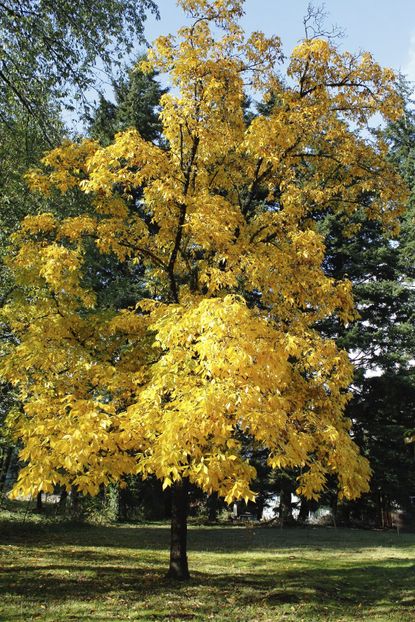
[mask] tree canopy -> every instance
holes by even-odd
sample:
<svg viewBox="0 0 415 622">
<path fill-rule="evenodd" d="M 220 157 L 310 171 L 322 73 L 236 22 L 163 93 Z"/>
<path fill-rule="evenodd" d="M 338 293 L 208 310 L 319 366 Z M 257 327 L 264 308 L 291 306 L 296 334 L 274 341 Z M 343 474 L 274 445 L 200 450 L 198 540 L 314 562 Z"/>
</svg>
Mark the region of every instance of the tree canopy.
<svg viewBox="0 0 415 622">
<path fill-rule="evenodd" d="M 89 0 L 78 3 L 44 0 L 0 0 L 0 35 L 1 39 L 0 62 L 0 122 L 7 123 L 9 119 L 11 104 L 17 102 L 44 124 L 47 116 L 44 106 L 45 97 L 65 97 L 73 90 L 77 98 L 95 81 L 93 75 L 94 65 L 100 60 L 106 69 L 133 49 L 134 43 L 143 41 L 143 24 L 147 11 L 157 12 L 156 4 L 151 0 L 103 0 L 97 3 Z"/>
</svg>

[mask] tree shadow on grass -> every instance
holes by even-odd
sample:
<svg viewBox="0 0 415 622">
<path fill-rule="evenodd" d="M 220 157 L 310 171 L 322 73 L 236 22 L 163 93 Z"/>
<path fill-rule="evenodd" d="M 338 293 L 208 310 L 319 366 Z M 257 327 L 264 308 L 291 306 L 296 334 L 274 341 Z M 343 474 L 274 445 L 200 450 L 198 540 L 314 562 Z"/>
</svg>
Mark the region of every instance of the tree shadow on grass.
<svg viewBox="0 0 415 622">
<path fill-rule="evenodd" d="M 273 529 L 257 527 L 227 527 L 220 526 L 205 528 L 192 527 L 189 531 L 189 550 L 196 551 L 227 552 L 244 552 L 252 550 L 276 550 L 291 549 L 355 551 L 366 548 L 394 546 L 402 549 L 415 547 L 415 534 L 403 534 L 399 536 L 394 532 L 377 532 L 360 530 L 320 528 L 290 529 Z M 84 524 L 63 523 L 53 524 L 39 524 L 4 522 L 0 524 L 0 544 L 46 545 L 52 540 L 52 545 L 137 549 L 163 551 L 169 546 L 170 528 L 162 525 L 151 526 L 135 525 L 99 526 Z"/>
<path fill-rule="evenodd" d="M 395 603 L 409 609 L 415 607 L 415 564 L 396 559 L 382 563 L 354 562 L 348 566 L 334 564 L 329 568 L 302 567 L 298 570 L 282 565 L 266 572 L 250 570 L 243 574 L 235 574 L 228 571 L 207 573 L 194 570 L 189 583 L 175 583 L 165 578 L 165 564 L 163 560 L 131 559 L 126 555 L 125 563 L 111 564 L 106 557 L 99 554 L 91 555 L 89 560 L 73 558 L 70 553 L 60 552 L 60 564 L 55 556 L 51 556 L 51 562 L 32 566 L 16 564 L 0 575 L 0 594 L 23 598 L 35 602 L 61 603 L 74 600 L 88 602 L 113 594 L 130 605 L 143 605 L 154 599 L 163 599 L 166 592 L 184 600 L 193 592 L 204 604 L 197 614 L 209 616 L 213 602 L 225 602 L 231 592 L 234 606 L 242 609 L 253 604 L 270 609 L 277 608 L 287 604 L 305 603 L 311 609 L 320 610 L 325 607 L 340 611 L 347 607 L 380 607 L 386 603 Z"/>
</svg>

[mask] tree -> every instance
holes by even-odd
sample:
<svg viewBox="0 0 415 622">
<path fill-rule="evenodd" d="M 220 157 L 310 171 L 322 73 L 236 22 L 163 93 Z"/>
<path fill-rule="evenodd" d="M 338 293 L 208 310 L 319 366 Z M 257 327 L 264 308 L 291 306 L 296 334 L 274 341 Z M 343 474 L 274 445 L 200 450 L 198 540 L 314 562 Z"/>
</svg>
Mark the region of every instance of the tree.
<svg viewBox="0 0 415 622">
<path fill-rule="evenodd" d="M 395 504 L 406 510 L 410 509 L 410 496 L 415 490 L 415 461 L 414 448 L 405 443 L 405 435 L 413 423 L 413 415 L 415 407 L 415 389 L 413 373 L 390 371 L 379 376 L 366 378 L 361 384 L 364 391 L 356 391 L 348 413 L 355 418 L 354 428 L 357 442 L 370 460 L 373 472 L 371 483 L 370 494 L 363 497 L 360 503 L 353 502 L 347 509 L 353 511 L 355 504 L 360 515 L 366 516 L 381 527 L 391 527 L 390 514 Z"/>
<path fill-rule="evenodd" d="M 0 122 L 8 124 L 11 102 L 18 103 L 45 127 L 47 127 L 47 112 L 44 107 L 45 94 L 49 97 L 62 99 L 72 92 L 79 98 L 96 80 L 93 69 L 99 58 L 107 70 L 126 52 L 131 52 L 136 41 L 143 42 L 143 24 L 147 10 L 157 12 L 154 0 L 102 0 L 98 3 L 88 0 L 81 3 L 56 2 L 48 0 L 0 0 L 0 36 L 2 41 L 0 53 Z"/>
<path fill-rule="evenodd" d="M 50 146 L 35 119 L 18 105 L 9 105 L 7 126 L 3 125 L 0 146 L 0 306 L 4 304 L 14 286 L 12 274 L 4 263 L 10 236 L 17 230 L 22 219 L 29 214 L 43 212 L 46 208 L 47 200 L 39 195 L 35 197 L 28 189 L 23 178 L 28 169 L 36 164 Z M 0 493 L 3 488 L 9 468 L 16 450 L 15 446 L 4 424 L 7 412 L 16 406 L 14 391 L 10 385 L 0 379 Z M 56 111 L 51 105 L 44 102 L 44 111 L 48 110 L 48 127 L 53 129 L 53 134 L 61 140 L 63 136 L 63 128 Z M 7 323 L 0 322 L 0 341 L 6 343 L 15 338 Z"/>
<path fill-rule="evenodd" d="M 33 189 L 45 193 L 88 193 L 94 209 L 70 219 L 49 212 L 24 219 L 10 262 L 19 284 L 31 292 L 24 299 L 18 292 L 3 312 L 20 341 L 3 360 L 3 375 L 19 388 L 25 410 L 15 425 L 26 466 L 21 470 L 15 494 L 52 490 L 55 484 L 96 494 L 101 486 L 131 474 L 154 475 L 172 490 L 172 539 L 169 575 L 187 579 L 186 528 L 187 485 L 190 481 L 208 493 L 215 491 L 227 501 L 254 497 L 249 485 L 256 473 L 244 451 L 243 437 L 267 451 L 271 468 L 300 468 L 297 492 L 316 498 L 330 476 L 337 475 L 340 495 L 352 499 L 367 490 L 370 468 L 349 436 L 350 421 L 342 417 L 353 372 L 346 353 L 316 331 L 315 324 L 334 313 L 347 322 L 354 314 L 349 282 L 331 279 L 323 271 L 324 243 L 311 216 L 317 209 L 352 214 L 362 191 L 372 194 L 366 213 L 392 226 L 405 196 L 403 184 L 386 157 L 386 147 L 380 138 L 371 143 L 359 132 L 375 112 L 394 119 L 400 106 L 390 70 L 382 70 L 367 53 L 359 57 L 340 53 L 325 40 L 306 40 L 294 49 L 288 71 L 290 86 L 279 77 L 278 62 L 283 58 L 279 39 L 254 32 L 247 40 L 237 22 L 243 11 L 242 0 L 180 0 L 179 4 L 194 18 L 194 25 L 180 30 L 178 37 L 159 37 L 143 68 L 169 72 L 177 94 L 164 94 L 160 103 L 164 140 L 159 146 L 143 139 L 134 129 L 116 135 L 114 142 L 105 148 L 90 140 L 65 144 L 42 159 L 45 169 L 33 170 L 28 179 Z M 131 272 L 131 288 L 142 282 L 149 294 L 130 307 L 97 308 L 87 249 L 94 244 L 103 259 L 114 257 Z M 244 116 L 246 79 L 261 94 L 275 93 L 278 103 L 269 117 L 257 116 L 247 127 Z M 211 25 L 224 29 L 223 38 L 215 39 Z"/>
<path fill-rule="evenodd" d="M 1 174 L 0 186 L 1 260 L 6 251 L 9 237 L 16 229 L 23 218 L 30 213 L 40 213 L 46 209 L 44 197 L 34 195 L 29 192 L 23 178 L 28 169 L 36 164 L 50 146 L 36 119 L 18 103 L 10 102 L 8 109 L 8 123 L 3 128 L 3 140 L 0 148 Z M 154 76 L 131 70 L 113 84 L 117 102 L 113 104 L 103 99 L 95 114 L 92 126 L 93 136 L 105 144 L 111 142 L 116 131 L 135 126 L 145 138 L 153 140 L 162 132 L 157 113 L 160 98 L 163 91 Z M 120 297 L 124 305 L 137 299 L 138 291 L 128 291 L 128 283 L 132 276 L 111 257 L 103 266 L 102 261 L 94 272 L 93 258 L 90 248 L 90 273 L 94 280 L 94 288 L 101 290 L 100 305 L 120 304 Z M 45 115 L 43 120 L 50 136 L 54 136 L 58 144 L 64 139 L 64 129 L 55 107 L 45 100 L 41 105 Z M 0 425 L 4 433 L 0 438 L 0 460 L 5 475 L 15 448 L 4 425 Z M 59 196 L 49 208 L 60 213 L 83 213 L 86 208 L 85 199 L 77 205 L 77 196 L 70 206 L 67 199 L 63 205 Z M 13 392 L 7 383 L 0 386 L 2 393 L 0 412 L 1 423 L 14 402 Z M 2 304 L 12 286 L 11 274 L 2 261 L 0 272 L 0 298 Z M 1 328 L 1 339 L 14 338 L 8 326 L 3 324 Z M 111 115 L 106 114 L 110 105 L 115 120 L 111 124 Z M 127 489 L 120 492 L 123 499 L 126 495 Z"/>
<path fill-rule="evenodd" d="M 116 133 L 131 128 L 137 129 L 143 138 L 150 141 L 154 141 L 161 137 L 162 128 L 158 112 L 161 97 L 165 92 L 157 81 L 155 74 L 143 73 L 136 66 L 129 70 L 125 77 L 121 77 L 112 84 L 115 95 L 115 102 L 108 101 L 105 97 L 101 96 L 99 104 L 93 113 L 89 130 L 89 135 L 104 145 L 110 144 L 114 139 Z M 138 61 L 145 60 L 142 56 Z"/>
<path fill-rule="evenodd" d="M 348 349 L 354 361 L 353 399 L 347 404 L 346 413 L 352 420 L 355 437 L 362 451 L 369 458 L 373 471 L 370 493 L 360 501 L 347 506 L 347 511 L 356 509 L 360 520 L 377 520 L 390 510 L 391 503 L 399 503 L 402 507 L 408 504 L 410 491 L 413 486 L 414 458 L 404 440 L 413 415 L 414 372 L 411 361 L 415 345 L 413 323 L 415 300 L 410 274 L 412 267 L 401 261 L 406 235 L 404 221 L 400 242 L 385 234 L 377 224 L 369 221 L 361 215 L 354 220 L 360 227 L 351 238 L 344 235 L 334 218 L 325 223 L 330 231 L 327 236 L 328 256 L 326 267 L 331 277 L 342 278 L 346 275 L 351 279 L 359 317 L 347 328 L 332 322 L 323 324 L 325 333 L 335 337 L 339 346 Z M 378 507 L 381 500 L 384 506 L 382 510 Z"/>
<path fill-rule="evenodd" d="M 396 163 L 402 176 L 410 189 L 410 196 L 407 210 L 403 218 L 402 231 L 399 247 L 399 262 L 404 276 L 402 280 L 406 282 L 412 294 L 412 307 L 406 333 L 406 341 L 409 342 L 408 349 L 412 355 L 415 348 L 415 333 L 413 320 L 415 304 L 413 290 L 413 285 L 415 277 L 415 179 L 414 174 L 415 142 L 415 114 L 413 106 L 413 89 L 409 87 L 407 82 L 400 80 L 400 89 L 405 99 L 405 108 L 404 115 L 394 123 L 389 124 L 387 135 L 392 160 Z M 415 429 L 413 423 L 411 427 L 405 431 L 405 437 L 408 444 L 415 441 Z M 414 386 L 414 371 L 413 360 L 411 356 L 410 377 L 411 385 Z"/>
<path fill-rule="evenodd" d="M 407 506 L 414 483 L 414 454 L 404 441 L 413 417 L 414 381 L 413 353 L 415 348 L 415 333 L 413 320 L 415 311 L 413 236 L 414 208 L 413 199 L 410 195 L 407 209 L 400 220 L 401 230 L 398 238 L 383 230 L 380 224 L 369 220 L 363 208 L 353 216 L 354 232 L 352 236 L 345 231 L 338 217 L 330 214 L 322 219 L 321 230 L 325 233 L 326 249 L 325 269 L 328 275 L 336 279 L 349 278 L 353 284 L 353 292 L 359 316 L 349 327 L 343 327 L 331 319 L 322 325 L 325 334 L 335 338 L 339 346 L 348 350 L 354 361 L 353 397 L 346 409 L 346 413 L 352 420 L 355 437 L 364 454 L 369 458 L 373 471 L 370 494 L 351 504 L 346 504 L 346 511 L 355 511 L 360 520 L 378 520 L 382 524 L 382 516 L 390 514 L 392 504 L 398 503 L 403 507 Z M 389 150 L 389 156 L 400 170 L 410 189 L 414 186 L 413 173 L 414 119 L 405 85 L 399 82 L 398 87 L 405 103 L 405 113 L 383 131 Z M 371 198 L 364 193 L 360 199 L 363 207 Z"/>
</svg>

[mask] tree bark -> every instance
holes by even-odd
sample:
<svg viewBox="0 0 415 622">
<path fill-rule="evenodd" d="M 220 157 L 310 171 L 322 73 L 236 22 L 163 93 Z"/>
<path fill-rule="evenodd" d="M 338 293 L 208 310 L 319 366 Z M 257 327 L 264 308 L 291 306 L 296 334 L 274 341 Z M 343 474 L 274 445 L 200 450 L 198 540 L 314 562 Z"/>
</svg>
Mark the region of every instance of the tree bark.
<svg viewBox="0 0 415 622">
<path fill-rule="evenodd" d="M 208 513 L 208 521 L 211 522 L 217 522 L 218 504 L 218 496 L 216 492 L 214 492 L 208 497 L 207 501 Z"/>
<path fill-rule="evenodd" d="M 13 454 L 13 447 L 7 447 L 3 456 L 0 469 L 0 492 L 4 492 L 7 478 L 7 476 L 11 463 Z"/>
<path fill-rule="evenodd" d="M 258 521 L 262 520 L 266 499 L 266 498 L 264 494 L 265 493 L 259 492 L 256 498 L 256 517 Z"/>
<path fill-rule="evenodd" d="M 280 517 L 281 525 L 292 525 L 294 522 L 292 511 L 292 496 L 290 491 L 282 489 L 280 495 Z"/>
<path fill-rule="evenodd" d="M 80 508 L 80 497 L 79 492 L 76 486 L 72 486 L 71 491 L 71 503 L 72 507 L 71 509 L 73 518 L 76 520 L 79 520 L 81 515 Z"/>
<path fill-rule="evenodd" d="M 42 495 L 42 491 L 39 491 L 36 498 L 36 511 L 38 512 L 42 512 L 43 510 Z"/>
<path fill-rule="evenodd" d="M 377 526 L 381 528 L 384 528 L 385 524 L 384 523 L 384 511 L 383 496 L 381 490 L 378 490 L 377 495 L 376 501 L 377 519 Z"/>
<path fill-rule="evenodd" d="M 385 527 L 390 528 L 392 528 L 392 523 L 391 506 L 390 499 L 389 495 L 385 494 L 384 497 L 384 517 Z"/>
<path fill-rule="evenodd" d="M 118 486 L 117 495 L 117 521 L 122 522 L 128 522 L 128 489 L 122 488 Z"/>
<path fill-rule="evenodd" d="M 170 564 L 167 577 L 178 580 L 186 580 L 190 578 L 188 567 L 187 552 L 187 526 L 188 504 L 188 480 L 182 480 L 182 482 L 173 485 L 171 491 L 172 508 L 171 517 L 171 531 Z"/>
<path fill-rule="evenodd" d="M 305 497 L 301 497 L 301 501 L 298 519 L 297 519 L 299 523 L 304 523 L 308 517 L 310 509 L 310 505 L 309 501 Z"/>
<path fill-rule="evenodd" d="M 66 508 L 67 501 L 68 495 L 66 488 L 63 488 L 60 494 L 60 496 L 58 504 L 58 509 L 63 512 L 65 512 Z"/>
</svg>

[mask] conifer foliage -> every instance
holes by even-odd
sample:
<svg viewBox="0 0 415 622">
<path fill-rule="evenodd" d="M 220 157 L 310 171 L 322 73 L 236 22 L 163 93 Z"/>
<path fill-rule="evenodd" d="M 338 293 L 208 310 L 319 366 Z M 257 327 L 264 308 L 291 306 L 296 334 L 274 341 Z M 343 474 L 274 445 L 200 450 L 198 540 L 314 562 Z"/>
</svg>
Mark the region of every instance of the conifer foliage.
<svg viewBox="0 0 415 622">
<path fill-rule="evenodd" d="M 335 314 L 345 323 L 354 316 L 350 282 L 327 277 L 322 268 L 325 248 L 312 214 L 326 212 L 352 216 L 364 192 L 371 198 L 366 207 L 367 216 L 392 227 L 406 194 L 402 183 L 386 156 L 387 148 L 380 138 L 372 143 L 359 132 L 376 112 L 391 120 L 399 115 L 400 99 L 393 89 L 393 72 L 379 68 L 368 53 L 357 57 L 336 51 L 325 39 L 307 39 L 292 51 L 286 83 L 278 73 L 283 58 L 280 39 L 256 32 L 246 38 L 238 22 L 243 13 L 243 0 L 179 0 L 178 4 L 195 20 L 192 26 L 182 28 L 177 35 L 158 38 L 141 70 L 168 72 L 174 89 L 161 97 L 162 142 L 148 142 L 134 129 L 118 133 L 106 148 L 91 140 L 61 145 L 43 158 L 43 168 L 29 174 L 31 190 L 47 194 L 80 192 L 89 196 L 92 206 L 83 214 L 69 217 L 50 212 L 26 218 L 14 240 L 15 250 L 10 262 L 21 288 L 3 314 L 19 338 L 3 362 L 3 374 L 19 388 L 24 414 L 10 416 L 22 444 L 21 459 L 26 462 L 15 488 L 16 494 L 51 490 L 58 485 L 95 495 L 101 486 L 132 473 L 153 474 L 182 495 L 188 481 L 208 492 L 216 491 L 227 500 L 253 497 L 249 484 L 256 473 L 242 447 L 243 436 L 268 452 L 268 464 L 274 468 L 299 468 L 298 493 L 316 498 L 330 475 L 337 474 L 340 495 L 352 499 L 367 490 L 370 468 L 349 436 L 350 423 L 343 415 L 353 372 L 346 353 L 315 329 L 315 324 Z M 145 283 L 147 295 L 128 308 L 101 308 L 88 275 L 91 243 L 105 256 L 114 257 Z M 271 92 L 276 104 L 268 116 L 257 115 L 248 126 L 244 117 L 246 83 L 266 99 Z M 176 537 L 177 561 L 170 574 L 186 578 L 185 558 L 177 553 L 183 543 Z"/>
</svg>

